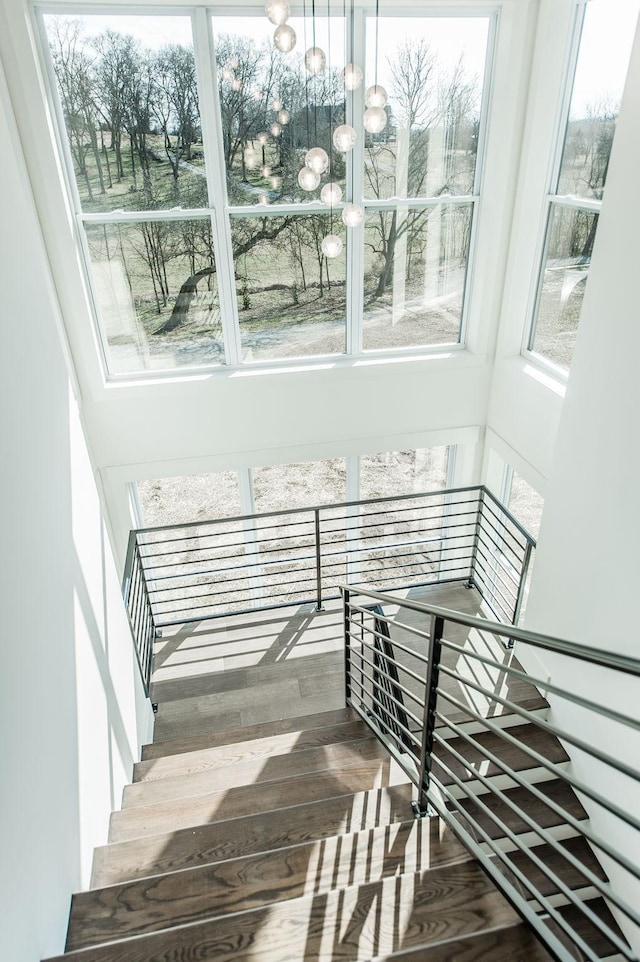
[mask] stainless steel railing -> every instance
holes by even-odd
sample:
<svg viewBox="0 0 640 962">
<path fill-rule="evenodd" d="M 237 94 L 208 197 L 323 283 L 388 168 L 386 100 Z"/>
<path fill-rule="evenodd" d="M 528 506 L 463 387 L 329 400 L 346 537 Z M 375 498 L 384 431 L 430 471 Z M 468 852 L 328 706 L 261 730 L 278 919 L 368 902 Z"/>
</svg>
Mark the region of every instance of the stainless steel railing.
<svg viewBox="0 0 640 962">
<path fill-rule="evenodd" d="M 610 915 L 597 913 L 591 900 L 598 896 L 640 933 L 639 902 L 627 893 L 640 881 L 640 868 L 632 853 L 640 851 L 640 821 L 638 811 L 640 760 L 630 764 L 618 752 L 624 733 L 640 733 L 640 721 L 614 707 L 524 672 L 512 651 L 505 650 L 505 641 L 568 658 L 574 666 L 594 665 L 603 671 L 602 691 L 611 691 L 622 676 L 640 677 L 640 661 L 392 595 L 343 585 L 346 699 L 371 728 L 416 787 L 415 814 L 436 813 L 459 836 L 558 961 L 615 957 L 637 960 Z M 562 705 L 581 710 L 582 717 L 612 724 L 619 737 L 602 747 L 585 736 L 581 723 L 554 723 L 531 706 L 541 690 L 552 705 L 552 718 L 565 716 Z M 375 654 L 381 639 L 387 640 L 384 672 L 393 682 L 393 695 L 381 696 Z M 592 858 L 593 853 L 623 873 L 625 881 L 614 888 Z M 569 759 L 590 759 L 601 768 L 597 788 Z M 629 792 L 608 790 L 612 777 L 622 777 Z M 614 822 L 611 837 L 602 830 L 603 818 Z M 520 700 L 510 696 L 509 687 L 520 690 Z M 587 845 L 577 850 L 575 840 Z"/>
<path fill-rule="evenodd" d="M 146 685 L 150 681 L 152 640 L 157 630 L 166 626 L 293 604 L 314 604 L 319 610 L 326 600 L 339 598 L 338 582 L 356 580 L 382 589 L 462 581 L 479 589 L 489 612 L 501 620 L 516 621 L 521 610 L 528 568 L 535 542 L 485 487 L 474 486 L 455 489 L 310 507 L 131 531 L 123 583 L 123 590 Z"/>
</svg>

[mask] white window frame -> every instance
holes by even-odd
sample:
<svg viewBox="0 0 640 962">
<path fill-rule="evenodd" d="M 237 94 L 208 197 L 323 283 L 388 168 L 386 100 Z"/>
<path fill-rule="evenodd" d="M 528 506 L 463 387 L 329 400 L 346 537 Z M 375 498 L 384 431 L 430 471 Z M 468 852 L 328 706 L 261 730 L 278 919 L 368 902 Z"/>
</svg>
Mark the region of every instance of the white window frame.
<svg viewBox="0 0 640 962">
<path fill-rule="evenodd" d="M 351 364 L 359 359 L 418 357 L 465 350 L 467 339 L 476 245 L 477 214 L 488 134 L 488 119 L 500 4 L 488 5 L 453 2 L 449 4 L 416 2 L 397 8 L 390 6 L 383 11 L 396 17 L 467 17 L 489 19 L 489 23 L 473 193 L 467 196 L 378 200 L 364 197 L 364 145 L 362 136 L 347 162 L 345 202 L 359 198 L 364 210 L 429 207 L 445 204 L 468 205 L 473 208 L 458 342 L 397 348 L 363 349 L 363 297 L 364 225 L 349 231 L 346 252 L 345 353 L 243 362 L 233 268 L 220 270 L 220 266 L 233 265 L 230 224 L 232 216 L 276 216 L 327 213 L 327 208 L 320 202 L 238 207 L 229 205 L 224 164 L 212 20 L 217 15 L 263 16 L 263 3 L 236 8 L 229 0 L 196 6 L 186 0 L 141 2 L 131 6 L 120 0 L 111 3 L 44 0 L 33 5 L 39 39 L 42 66 L 47 79 L 49 107 L 56 120 L 55 134 L 63 178 L 72 212 L 92 319 L 92 334 L 105 383 L 154 382 L 167 379 L 232 373 L 237 370 L 274 369 L 320 363 Z M 69 15 L 114 14 L 137 16 L 182 16 L 191 20 L 209 199 L 209 207 L 176 210 L 83 212 L 77 185 L 44 24 L 44 15 Z M 131 371 L 120 373 L 109 371 L 109 348 L 93 289 L 85 225 L 155 221 L 208 219 L 212 227 L 225 363 L 205 363 L 195 366 Z M 346 49 L 350 51 L 353 38 L 355 60 L 364 64 L 366 18 L 375 13 L 375 6 L 358 4 L 346 18 Z M 364 110 L 362 86 L 347 102 L 348 122 Z"/>
</svg>

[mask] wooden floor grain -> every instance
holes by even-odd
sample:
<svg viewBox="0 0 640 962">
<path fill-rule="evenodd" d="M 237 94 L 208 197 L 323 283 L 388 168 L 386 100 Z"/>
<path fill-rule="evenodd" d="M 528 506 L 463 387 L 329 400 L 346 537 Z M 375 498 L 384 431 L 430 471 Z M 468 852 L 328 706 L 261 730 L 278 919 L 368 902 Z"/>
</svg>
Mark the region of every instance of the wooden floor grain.
<svg viewBox="0 0 640 962">
<path fill-rule="evenodd" d="M 507 926 L 488 932 L 475 934 L 468 937 L 442 942 L 436 945 L 430 945 L 426 953 L 424 948 L 408 949 L 391 955 L 377 956 L 370 962 L 440 962 L 507 962 L 552 962 L 552 958 L 532 934 L 528 927 L 521 923 Z"/>
<path fill-rule="evenodd" d="M 444 840 L 434 836 L 434 825 L 428 820 L 411 820 L 356 833 L 340 835 L 279 849 L 274 849 L 193 869 L 120 884 L 80 894 L 73 898 L 67 946 L 67 950 L 269 904 L 303 896 L 309 892 L 319 893 L 400 874 L 467 861 L 469 857 L 464 848 L 449 836 Z"/>
<path fill-rule="evenodd" d="M 339 724 L 275 735 L 242 740 L 235 743 L 195 750 L 139 762 L 134 767 L 133 783 L 191 774 L 250 760 L 264 759 L 274 755 L 297 752 L 334 743 L 350 741 L 368 735 L 369 731 L 361 720 L 352 720 Z"/>
<path fill-rule="evenodd" d="M 311 772 L 339 771 L 359 762 L 375 760 L 386 761 L 388 754 L 379 741 L 366 731 L 359 731 L 360 738 L 350 741 L 340 741 L 298 751 L 293 753 L 287 752 L 236 761 L 223 766 L 128 785 L 123 792 L 123 809 L 214 792 L 220 792 L 235 788 L 294 777 Z"/>
<path fill-rule="evenodd" d="M 412 796 L 411 785 L 406 784 L 345 794 L 322 800 L 295 804 L 297 799 L 289 798 L 294 804 L 263 813 L 257 813 L 182 829 L 173 828 L 165 833 L 102 846 L 95 850 L 91 885 L 95 888 L 152 875 L 180 870 L 255 853 L 368 829 L 377 825 L 406 820 Z"/>
<path fill-rule="evenodd" d="M 516 914 L 477 865 L 469 862 L 443 868 L 399 875 L 227 916 L 69 953 L 66 962 L 81 958 L 87 962 L 183 962 L 187 959 L 214 959 L 218 962 L 235 962 L 259 959 L 263 962 L 300 962 L 307 959 L 316 962 L 363 962 L 374 956 L 414 945 L 425 945 L 514 924 Z"/>
<path fill-rule="evenodd" d="M 265 782 L 257 785 L 244 785 L 224 791 L 119 811 L 112 814 L 110 823 L 109 840 L 113 842 L 153 835 L 181 828 L 193 827 L 216 821 L 278 809 L 286 805 L 294 798 L 301 803 L 367 790 L 373 787 L 382 787 L 392 783 L 393 769 L 389 759 L 377 759 L 373 761 L 360 761 L 340 769 L 296 776 L 294 786 L 291 779 Z"/>
<path fill-rule="evenodd" d="M 274 719 L 267 721 L 263 719 L 256 724 L 233 728 L 223 728 L 196 735 L 187 735 L 148 744 L 142 747 L 142 761 L 162 758 L 183 753 L 236 744 L 242 742 L 286 734 L 295 734 L 305 731 L 321 731 L 328 727 L 352 721 L 357 717 L 351 708 L 343 707 L 335 710 Z"/>
</svg>

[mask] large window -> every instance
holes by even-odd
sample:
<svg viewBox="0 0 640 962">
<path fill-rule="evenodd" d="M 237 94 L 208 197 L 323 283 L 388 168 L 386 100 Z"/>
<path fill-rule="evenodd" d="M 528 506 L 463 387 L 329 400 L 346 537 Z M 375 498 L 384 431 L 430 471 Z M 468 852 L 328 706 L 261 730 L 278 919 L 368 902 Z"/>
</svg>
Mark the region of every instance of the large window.
<svg viewBox="0 0 640 962">
<path fill-rule="evenodd" d="M 388 110 L 390 121 L 381 134 L 367 134 L 364 143 L 364 192 L 367 212 L 364 243 L 364 349 L 391 348 L 459 342 L 460 337 L 473 212 L 473 198 L 477 188 L 479 130 L 489 23 L 486 19 L 462 18 L 432 18 L 427 27 L 423 18 L 367 18 L 367 85 L 382 84 L 389 94 Z"/>
<path fill-rule="evenodd" d="M 533 322 L 527 345 L 528 350 L 567 370 L 571 363 L 606 179 L 615 126 L 640 5 L 637 0 L 592 0 L 577 7 L 577 28 L 580 38 L 566 120 L 551 183 L 543 257 L 538 281 Z"/>
<path fill-rule="evenodd" d="M 395 452 L 385 452 L 346 460 L 339 458 L 258 467 L 200 475 L 145 480 L 137 483 L 136 492 L 141 524 L 149 526 L 194 522 L 248 514 L 287 510 L 347 501 L 347 490 L 356 490 L 359 470 L 359 497 L 363 499 L 413 494 L 446 488 L 448 481 L 449 452 L 456 449 L 440 446 Z"/>
<path fill-rule="evenodd" d="M 487 16 L 383 16 L 377 21 L 360 9 L 345 19 L 343 4 L 290 19 L 298 44 L 287 54 L 274 47 L 272 25 L 262 13 L 228 16 L 228 9 L 197 7 L 189 15 L 136 6 L 136 14 L 44 9 L 42 19 L 63 146 L 107 373 L 117 375 L 385 350 L 412 349 L 460 342 L 462 335 L 475 207 L 478 195 L 486 66 L 491 22 Z M 388 93 L 384 130 L 366 134 L 363 124 L 366 88 L 383 85 Z M 330 166 L 306 186 L 298 177 L 313 146 L 326 152 Z M 348 61 L 357 61 L 365 73 L 362 87 L 346 91 L 342 71 Z M 325 68 L 317 75 L 308 71 L 303 53 L 314 45 L 325 51 Z M 348 151 L 334 141 L 335 130 L 353 124 L 356 144 Z M 341 215 L 347 203 L 362 208 L 360 222 L 346 228 Z M 321 190 L 331 182 L 336 190 L 331 207 Z M 322 246 L 328 234 L 336 238 L 333 252 Z"/>
</svg>

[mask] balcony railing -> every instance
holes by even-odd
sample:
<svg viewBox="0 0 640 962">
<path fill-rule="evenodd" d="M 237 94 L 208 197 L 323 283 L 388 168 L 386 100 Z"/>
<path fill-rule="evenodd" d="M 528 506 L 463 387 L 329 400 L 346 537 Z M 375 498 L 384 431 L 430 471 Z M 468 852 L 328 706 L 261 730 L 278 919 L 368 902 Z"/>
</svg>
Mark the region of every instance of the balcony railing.
<svg viewBox="0 0 640 962">
<path fill-rule="evenodd" d="M 327 600 L 339 598 L 339 583 L 346 580 L 385 589 L 462 582 L 479 589 L 489 613 L 500 620 L 517 623 L 523 602 L 527 575 L 535 541 L 484 486 L 476 486 L 433 492 L 349 502 L 185 524 L 139 529 L 131 532 L 122 586 L 145 684 L 149 686 L 153 638 L 157 630 L 167 626 L 294 604 L 314 604 L 319 610 Z"/>
</svg>

